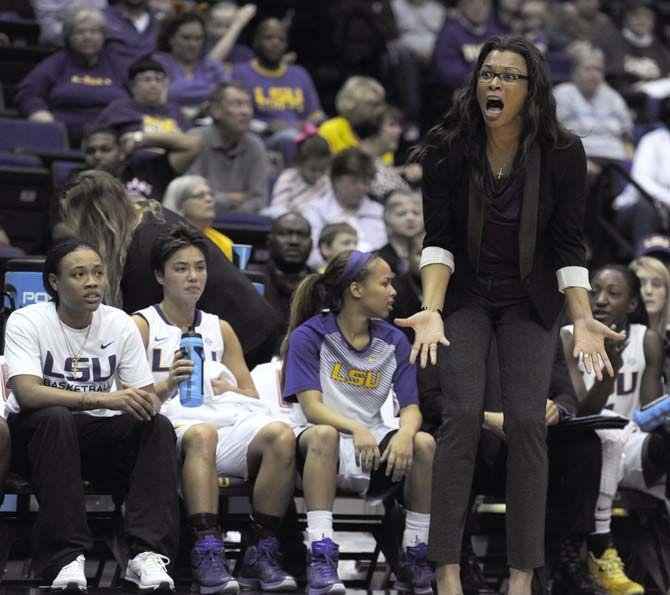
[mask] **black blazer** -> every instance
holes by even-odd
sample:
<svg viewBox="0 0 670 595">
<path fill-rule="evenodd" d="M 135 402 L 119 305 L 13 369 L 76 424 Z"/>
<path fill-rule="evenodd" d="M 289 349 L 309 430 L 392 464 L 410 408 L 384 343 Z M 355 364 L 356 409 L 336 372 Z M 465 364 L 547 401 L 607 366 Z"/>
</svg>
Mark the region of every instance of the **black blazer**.
<svg viewBox="0 0 670 595">
<path fill-rule="evenodd" d="M 585 248 L 582 241 L 583 223 L 587 194 L 585 153 L 580 139 L 572 134 L 569 145 L 559 149 L 544 141 L 539 141 L 529 155 L 526 169 L 519 235 L 519 255 L 520 277 L 526 286 L 540 321 L 547 329 L 552 327 L 564 304 L 564 297 L 558 290 L 556 270 L 568 266 L 586 267 Z M 455 271 L 449 286 L 445 307 L 445 316 L 462 305 L 462 291 L 476 278 L 484 218 L 484 197 L 477 184 L 470 180 L 471 171 L 464 154 L 463 144 L 455 141 L 446 155 L 432 151 L 423 159 L 423 203 L 426 234 L 423 247 L 435 246 L 450 251 L 455 257 Z"/>
</svg>

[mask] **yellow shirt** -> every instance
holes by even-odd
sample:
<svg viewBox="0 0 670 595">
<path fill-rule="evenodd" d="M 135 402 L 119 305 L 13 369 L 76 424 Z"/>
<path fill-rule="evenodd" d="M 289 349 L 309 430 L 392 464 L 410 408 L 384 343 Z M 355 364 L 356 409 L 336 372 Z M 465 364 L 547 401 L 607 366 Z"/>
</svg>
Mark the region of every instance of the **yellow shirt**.
<svg viewBox="0 0 670 595">
<path fill-rule="evenodd" d="M 204 235 L 212 241 L 231 262 L 233 261 L 233 242 L 230 238 L 216 230 L 210 226 L 206 226 L 203 230 Z"/>
<path fill-rule="evenodd" d="M 346 149 L 359 146 L 359 141 L 354 132 L 348 120 L 343 117 L 339 116 L 329 119 L 322 123 L 318 129 L 319 135 L 326 139 L 334 155 Z M 386 165 L 393 165 L 394 161 L 393 153 L 389 152 L 382 155 L 382 159 Z"/>
</svg>

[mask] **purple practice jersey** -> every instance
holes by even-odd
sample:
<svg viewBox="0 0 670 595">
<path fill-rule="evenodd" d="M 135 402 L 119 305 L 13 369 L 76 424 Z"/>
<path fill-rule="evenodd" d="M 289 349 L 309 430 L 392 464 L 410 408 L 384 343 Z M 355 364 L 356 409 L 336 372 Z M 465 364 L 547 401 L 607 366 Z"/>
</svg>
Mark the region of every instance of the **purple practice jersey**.
<svg viewBox="0 0 670 595">
<path fill-rule="evenodd" d="M 404 334 L 389 323 L 380 319 L 372 319 L 370 323 L 370 342 L 361 350 L 355 349 L 340 331 L 334 313 L 312 317 L 293 331 L 290 338 L 289 349 L 286 358 L 284 396 L 287 401 L 297 401 L 297 394 L 304 391 L 313 390 L 322 392 L 324 404 L 350 419 L 357 420 L 371 428 L 382 424 L 381 409 L 393 388 L 400 408 L 418 403 L 417 371 L 415 366 L 409 363 L 410 345 Z"/>
</svg>

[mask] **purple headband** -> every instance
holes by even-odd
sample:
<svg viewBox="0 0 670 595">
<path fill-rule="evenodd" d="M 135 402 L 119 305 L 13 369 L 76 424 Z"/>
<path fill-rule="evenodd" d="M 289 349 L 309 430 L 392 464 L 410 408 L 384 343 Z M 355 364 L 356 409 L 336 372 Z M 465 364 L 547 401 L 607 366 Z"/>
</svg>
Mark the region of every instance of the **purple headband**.
<svg viewBox="0 0 670 595">
<path fill-rule="evenodd" d="M 338 294 L 344 291 L 358 276 L 367 263 L 374 255 L 372 252 L 362 252 L 357 250 L 353 250 L 345 266 L 343 274 L 337 287 L 337 292 Z"/>
</svg>

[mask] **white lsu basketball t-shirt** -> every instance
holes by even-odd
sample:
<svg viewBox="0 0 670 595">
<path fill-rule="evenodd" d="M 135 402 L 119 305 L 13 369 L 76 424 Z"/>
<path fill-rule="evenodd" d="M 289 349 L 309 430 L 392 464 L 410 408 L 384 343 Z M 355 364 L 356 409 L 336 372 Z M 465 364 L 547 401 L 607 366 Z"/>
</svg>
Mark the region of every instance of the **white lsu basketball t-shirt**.
<svg viewBox="0 0 670 595">
<path fill-rule="evenodd" d="M 143 318 L 149 326 L 149 339 L 146 350 L 146 355 L 150 364 L 152 373 L 157 383 L 168 379 L 170 366 L 174 359 L 174 354 L 179 348 L 182 332 L 180 328 L 174 325 L 166 318 L 159 305 L 156 304 L 133 313 Z M 194 329 L 203 337 L 205 359 L 216 362 L 222 362 L 224 350 L 224 345 L 219 318 L 216 315 L 204 312 L 198 309 L 195 314 Z"/>
<path fill-rule="evenodd" d="M 619 370 L 614 385 L 614 390 L 609 396 L 604 409 L 610 410 L 632 421 L 634 412 L 640 409 L 640 393 L 642 377 L 646 368 L 646 360 L 644 350 L 644 339 L 647 327 L 640 324 L 630 324 L 628 329 L 627 344 L 622 353 L 623 364 Z M 578 366 L 581 373 L 587 390 L 591 389 L 595 382 L 595 374 L 587 374 L 580 355 Z M 574 325 L 564 327 L 572 334 Z"/>
<path fill-rule="evenodd" d="M 12 313 L 7 322 L 5 334 L 5 353 L 9 379 L 20 374 L 41 377 L 44 385 L 71 391 L 109 393 L 118 390 L 115 380 L 117 375 L 121 385 L 140 389 L 154 382 L 144 351 L 144 346 L 138 329 L 130 317 L 124 311 L 105 305 L 100 305 L 93 315 L 90 329 L 73 329 L 59 321 L 55 303 L 49 302 L 26 306 Z M 112 416 L 122 412 L 103 409 L 80 412 L 96 416 Z M 13 393 L 6 404 L 9 413 L 20 412 L 20 406 Z M 76 376 L 73 372 L 72 359 L 82 349 Z"/>
</svg>

